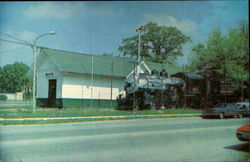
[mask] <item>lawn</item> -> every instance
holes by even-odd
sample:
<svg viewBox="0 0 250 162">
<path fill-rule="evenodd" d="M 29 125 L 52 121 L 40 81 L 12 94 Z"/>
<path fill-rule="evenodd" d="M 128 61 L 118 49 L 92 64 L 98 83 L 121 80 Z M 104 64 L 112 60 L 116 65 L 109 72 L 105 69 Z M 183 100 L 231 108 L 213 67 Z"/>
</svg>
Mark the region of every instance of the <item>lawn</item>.
<svg viewBox="0 0 250 162">
<path fill-rule="evenodd" d="M 33 115 L 32 110 L 32 108 L 0 108 L 0 118 L 38 118 L 59 117 L 80 117 L 101 116 L 109 116 L 130 115 L 150 115 L 171 114 L 187 114 L 200 113 L 200 110 L 191 109 L 175 108 L 163 110 L 157 111 L 159 110 L 152 110 L 132 111 L 126 111 L 116 110 L 112 108 L 67 108 L 63 109 L 51 108 L 37 108 L 35 113 Z"/>
</svg>

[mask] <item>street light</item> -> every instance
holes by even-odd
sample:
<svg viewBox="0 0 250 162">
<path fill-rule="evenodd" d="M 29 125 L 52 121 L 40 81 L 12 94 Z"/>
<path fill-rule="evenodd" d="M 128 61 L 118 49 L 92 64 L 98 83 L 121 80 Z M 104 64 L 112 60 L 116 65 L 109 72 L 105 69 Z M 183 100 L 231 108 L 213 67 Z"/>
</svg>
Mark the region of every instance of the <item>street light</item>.
<svg viewBox="0 0 250 162">
<path fill-rule="evenodd" d="M 54 35 L 55 33 L 55 31 L 50 31 L 50 32 L 43 34 L 42 34 L 38 36 L 34 39 L 32 47 L 33 49 L 33 113 L 35 113 L 36 105 L 36 54 L 37 48 L 36 43 L 38 39 L 44 36 L 49 35 Z"/>
<path fill-rule="evenodd" d="M 141 37 L 141 32 L 144 31 L 145 31 L 145 27 L 144 26 L 140 26 L 137 30 L 136 28 L 136 32 L 139 32 L 138 49 L 137 61 L 138 63 L 137 67 L 134 66 L 134 81 L 136 82 L 135 74 L 135 70 L 136 70 L 136 74 L 139 75 L 139 64 L 140 58 L 139 60 L 140 56 L 141 46 L 141 41 L 140 43 L 141 39 L 140 41 Z M 135 105 L 135 90 L 133 93 L 133 110 L 136 110 L 138 105 Z"/>
<path fill-rule="evenodd" d="M 138 53 L 137 60 L 138 62 L 141 60 L 139 60 L 141 49 L 141 32 L 144 31 L 145 31 L 145 27 L 144 26 L 140 26 L 137 30 L 136 28 L 136 32 L 139 32 L 139 36 L 138 49 Z"/>
</svg>

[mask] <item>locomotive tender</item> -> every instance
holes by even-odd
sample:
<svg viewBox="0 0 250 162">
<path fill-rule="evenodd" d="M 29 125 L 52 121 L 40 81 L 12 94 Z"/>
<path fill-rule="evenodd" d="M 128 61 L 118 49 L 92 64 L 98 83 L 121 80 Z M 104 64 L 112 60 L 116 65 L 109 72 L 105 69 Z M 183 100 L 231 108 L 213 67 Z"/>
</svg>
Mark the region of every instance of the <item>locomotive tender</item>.
<svg viewBox="0 0 250 162">
<path fill-rule="evenodd" d="M 222 91 L 226 88 L 224 83 L 221 84 L 221 79 L 216 77 L 206 77 L 203 75 L 195 73 L 188 73 L 180 72 L 169 76 L 166 71 L 162 67 L 162 71 L 152 70 L 148 69 L 142 72 L 138 66 L 134 71 L 128 75 L 125 81 L 124 92 L 117 97 L 117 103 L 118 109 L 129 110 L 156 109 L 173 108 L 171 107 L 179 108 L 183 107 L 196 108 L 208 108 L 213 107 L 216 103 L 227 102 L 232 103 L 238 101 L 240 97 L 240 93 L 232 86 L 227 87 L 226 91 Z M 244 94 L 248 94 L 247 92 Z"/>
</svg>

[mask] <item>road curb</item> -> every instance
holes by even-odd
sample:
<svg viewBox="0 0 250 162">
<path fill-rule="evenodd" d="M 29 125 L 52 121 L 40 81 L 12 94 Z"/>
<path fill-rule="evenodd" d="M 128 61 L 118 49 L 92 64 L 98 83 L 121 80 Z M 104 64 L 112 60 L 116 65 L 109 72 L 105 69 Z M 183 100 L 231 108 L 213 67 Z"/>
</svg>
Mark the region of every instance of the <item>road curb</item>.
<svg viewBox="0 0 250 162">
<path fill-rule="evenodd" d="M 135 118 L 144 118 L 161 117 L 198 117 L 202 115 L 200 114 L 163 114 L 159 115 L 130 115 L 112 116 L 98 116 L 80 117 L 63 117 L 45 118 L 0 118 L 0 121 L 39 121 L 56 120 L 69 120 L 86 119 L 118 119 Z"/>
</svg>

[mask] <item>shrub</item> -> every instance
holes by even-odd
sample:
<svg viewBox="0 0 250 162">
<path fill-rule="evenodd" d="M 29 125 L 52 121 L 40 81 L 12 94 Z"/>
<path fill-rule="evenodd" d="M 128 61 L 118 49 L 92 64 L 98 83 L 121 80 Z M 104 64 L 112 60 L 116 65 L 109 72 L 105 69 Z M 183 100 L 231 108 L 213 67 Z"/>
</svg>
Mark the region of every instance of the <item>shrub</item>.
<svg viewBox="0 0 250 162">
<path fill-rule="evenodd" d="M 9 98 L 5 95 L 1 95 L 0 93 L 0 100 L 7 100 Z"/>
</svg>

